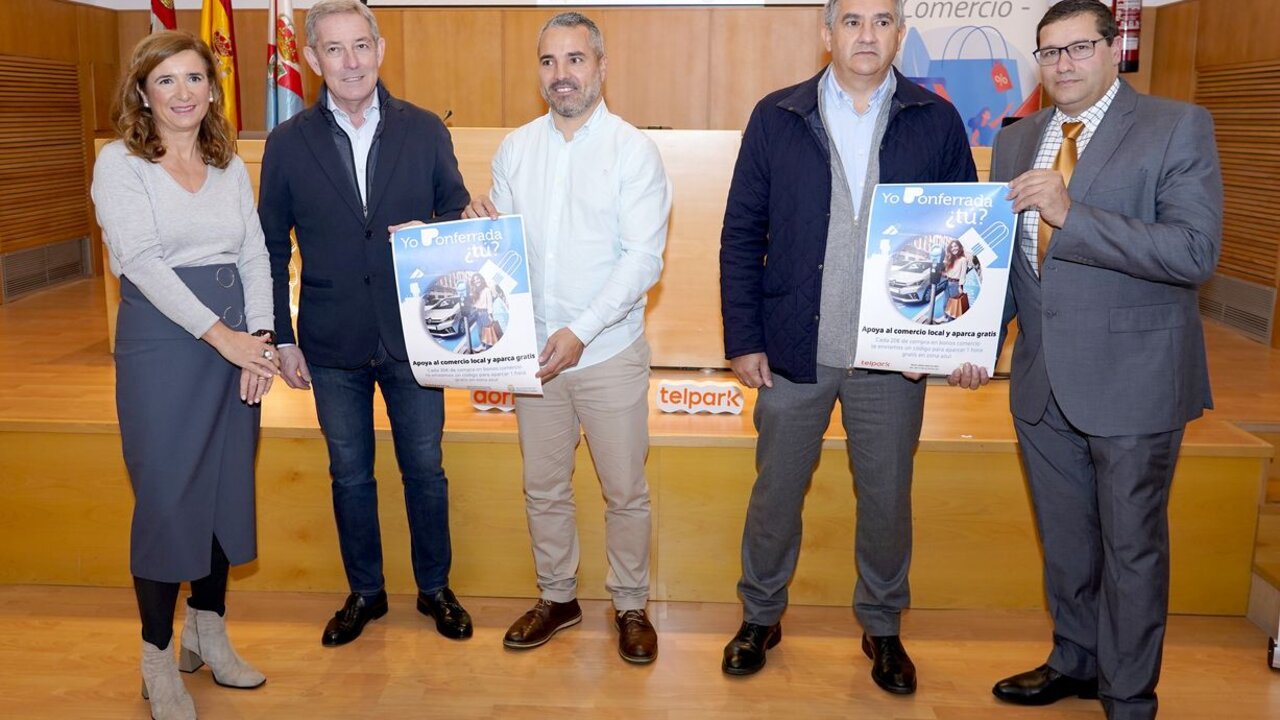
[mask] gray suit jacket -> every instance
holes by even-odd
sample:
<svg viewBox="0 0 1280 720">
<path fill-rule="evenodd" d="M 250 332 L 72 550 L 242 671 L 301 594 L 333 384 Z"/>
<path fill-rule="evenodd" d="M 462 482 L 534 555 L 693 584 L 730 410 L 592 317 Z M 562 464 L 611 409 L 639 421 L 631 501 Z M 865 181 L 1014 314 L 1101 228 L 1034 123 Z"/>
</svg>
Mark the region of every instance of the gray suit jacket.
<svg viewBox="0 0 1280 720">
<path fill-rule="evenodd" d="M 1085 434 L 1104 436 L 1148 434 L 1179 429 L 1212 405 L 1196 288 L 1214 272 L 1220 249 L 1223 190 L 1211 116 L 1201 107 L 1139 94 L 1122 81 L 1120 90 L 1078 162 L 1068 188 L 1073 203 L 1062 229 L 1055 231 L 1041 276 L 1037 277 L 1019 246 L 1015 246 L 1010 291 L 1012 309 L 1020 323 L 1012 361 L 1011 409 L 1015 417 L 1030 423 L 1041 419 L 1051 392 L 1070 422 Z M 1005 183 L 1030 169 L 1053 110 L 1049 108 L 1002 129 L 994 144 L 991 180 Z"/>
</svg>

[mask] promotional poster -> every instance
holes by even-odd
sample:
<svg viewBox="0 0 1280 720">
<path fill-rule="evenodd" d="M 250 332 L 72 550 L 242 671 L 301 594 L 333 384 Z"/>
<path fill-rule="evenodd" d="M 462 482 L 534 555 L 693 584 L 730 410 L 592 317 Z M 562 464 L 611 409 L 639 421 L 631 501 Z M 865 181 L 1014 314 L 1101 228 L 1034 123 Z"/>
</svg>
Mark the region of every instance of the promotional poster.
<svg viewBox="0 0 1280 720">
<path fill-rule="evenodd" d="M 947 375 L 965 362 L 994 370 L 1014 242 L 1015 214 L 1005 196 L 1009 189 L 1002 183 L 954 183 L 950 184 L 876 185 L 871 207 L 861 297 L 860 323 L 855 365 L 864 368 Z"/>
<path fill-rule="evenodd" d="M 502 390 L 517 393 L 542 395 L 531 301 L 522 216 L 512 215 L 494 219 L 464 220 L 405 228 L 395 232 L 391 239 L 406 346 L 416 381 L 423 386 Z"/>
</svg>

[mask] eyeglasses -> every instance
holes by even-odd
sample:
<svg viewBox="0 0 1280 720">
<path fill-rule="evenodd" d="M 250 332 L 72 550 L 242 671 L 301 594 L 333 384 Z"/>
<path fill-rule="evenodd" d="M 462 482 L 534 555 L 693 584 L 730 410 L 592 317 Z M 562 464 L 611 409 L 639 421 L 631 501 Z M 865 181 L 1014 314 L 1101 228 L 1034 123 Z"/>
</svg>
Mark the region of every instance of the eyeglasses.
<svg viewBox="0 0 1280 720">
<path fill-rule="evenodd" d="M 1094 40 L 1076 42 L 1067 46 L 1039 48 L 1032 53 L 1039 65 L 1044 66 L 1053 66 L 1058 62 L 1064 50 L 1071 60 L 1086 60 L 1095 54 L 1097 43 L 1107 41 L 1107 38 L 1099 38 Z"/>
</svg>

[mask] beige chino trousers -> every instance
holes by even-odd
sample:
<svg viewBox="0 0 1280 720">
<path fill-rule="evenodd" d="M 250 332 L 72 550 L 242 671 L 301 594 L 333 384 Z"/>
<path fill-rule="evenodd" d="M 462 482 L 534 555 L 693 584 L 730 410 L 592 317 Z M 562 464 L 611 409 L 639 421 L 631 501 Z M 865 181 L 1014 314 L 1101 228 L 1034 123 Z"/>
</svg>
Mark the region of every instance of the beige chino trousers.
<svg viewBox="0 0 1280 720">
<path fill-rule="evenodd" d="M 606 550 L 609 566 L 606 587 L 617 611 L 645 608 L 649 590 L 650 500 L 644 469 L 649 440 L 647 424 L 650 350 L 643 335 L 623 351 L 602 363 L 565 373 L 545 384 L 543 397 L 519 396 L 516 402 L 527 517 L 541 597 L 554 602 L 566 602 L 576 597 L 580 554 L 572 479 L 580 431 L 585 435 L 606 504 Z"/>
</svg>

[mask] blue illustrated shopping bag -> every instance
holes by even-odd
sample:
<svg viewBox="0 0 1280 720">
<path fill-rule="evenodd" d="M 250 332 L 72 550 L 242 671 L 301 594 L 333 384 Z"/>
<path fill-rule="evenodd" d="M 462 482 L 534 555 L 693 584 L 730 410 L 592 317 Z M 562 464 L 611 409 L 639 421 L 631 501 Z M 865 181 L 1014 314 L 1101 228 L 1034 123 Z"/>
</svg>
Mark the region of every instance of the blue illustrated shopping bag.
<svg viewBox="0 0 1280 720">
<path fill-rule="evenodd" d="M 996 27 L 971 25 L 958 28 L 948 37 L 940 57 L 930 60 L 922 84 L 947 98 L 955 105 L 966 125 L 971 145 L 990 146 L 1004 116 L 1017 112 L 1023 103 L 1018 70 L 1018 60 L 1012 57 L 1006 39 Z"/>
</svg>

